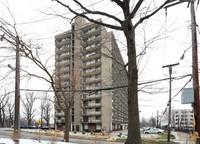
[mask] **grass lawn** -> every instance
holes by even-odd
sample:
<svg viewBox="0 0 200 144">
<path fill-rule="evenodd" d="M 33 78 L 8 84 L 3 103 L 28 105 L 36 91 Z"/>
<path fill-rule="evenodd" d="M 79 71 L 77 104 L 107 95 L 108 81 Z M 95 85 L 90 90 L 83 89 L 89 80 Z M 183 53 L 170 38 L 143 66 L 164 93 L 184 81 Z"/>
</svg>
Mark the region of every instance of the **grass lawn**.
<svg viewBox="0 0 200 144">
<path fill-rule="evenodd" d="M 149 138 L 142 138 L 142 144 L 177 144 L 179 143 L 171 142 L 167 142 L 167 140 L 168 134 L 158 134 L 158 137 L 151 136 L 153 137 Z M 119 142 L 124 142 L 127 140 L 124 138 L 120 138 L 115 141 Z M 175 139 L 175 136 L 174 135 L 170 135 L 170 139 Z"/>
<path fill-rule="evenodd" d="M 162 140 L 160 140 L 156 139 L 158 140 L 152 139 L 142 139 L 142 144 L 180 144 L 178 143 L 172 142 L 168 142 L 165 140 L 166 141 Z M 117 139 L 116 142 L 124 142 L 127 140 L 123 138 L 124 139 L 121 138 L 119 139 Z"/>
</svg>

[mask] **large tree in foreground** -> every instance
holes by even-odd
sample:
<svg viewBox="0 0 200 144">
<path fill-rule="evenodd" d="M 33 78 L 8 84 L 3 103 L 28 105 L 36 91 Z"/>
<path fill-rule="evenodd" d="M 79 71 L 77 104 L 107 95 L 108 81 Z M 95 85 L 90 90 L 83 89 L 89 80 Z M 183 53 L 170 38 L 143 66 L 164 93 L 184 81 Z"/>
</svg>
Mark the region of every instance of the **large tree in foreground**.
<svg viewBox="0 0 200 144">
<path fill-rule="evenodd" d="M 127 50 L 128 60 L 127 67 L 128 65 L 128 136 L 126 144 L 137 144 L 141 143 L 140 128 L 139 118 L 138 101 L 138 73 L 137 62 L 136 43 L 135 39 L 136 39 L 135 31 L 138 26 L 151 17 L 164 7 L 168 3 L 173 1 L 169 0 L 164 1 L 160 6 L 156 7 L 156 6 L 152 9 L 144 4 L 145 0 L 112 0 L 113 4 L 117 5 L 121 10 L 125 18 L 121 19 L 114 15 L 101 11 L 97 11 L 93 9 L 89 9 L 85 4 L 88 4 L 84 1 L 72 0 L 79 7 L 78 11 L 73 5 L 69 5 L 73 2 L 67 3 L 67 2 L 63 0 L 53 0 L 62 5 L 62 6 L 66 8 L 76 16 L 80 16 L 86 19 L 91 22 L 93 22 L 112 29 L 118 30 L 123 32 L 126 39 Z M 106 23 L 94 20 L 92 16 L 96 16 L 105 17 L 109 18 L 115 21 L 115 23 Z M 147 3 L 151 4 L 155 4 L 153 0 L 149 0 Z M 135 17 L 139 15 L 141 17 Z"/>
</svg>

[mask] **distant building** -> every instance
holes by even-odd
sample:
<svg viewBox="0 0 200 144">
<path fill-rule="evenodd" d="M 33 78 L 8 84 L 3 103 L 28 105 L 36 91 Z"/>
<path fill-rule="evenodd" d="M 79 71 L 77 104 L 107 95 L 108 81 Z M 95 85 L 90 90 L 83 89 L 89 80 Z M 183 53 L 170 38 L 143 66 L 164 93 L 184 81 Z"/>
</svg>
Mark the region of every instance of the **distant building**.
<svg viewBox="0 0 200 144">
<path fill-rule="evenodd" d="M 121 129 L 124 124 L 127 124 L 128 119 L 127 88 L 127 78 L 127 73 L 124 67 L 122 66 L 124 63 L 119 49 L 114 36 L 112 32 L 107 32 L 104 27 L 90 22 L 88 24 L 82 17 L 77 17 L 71 26 L 71 30 L 65 32 L 55 36 L 55 47 L 56 45 L 55 54 L 56 52 L 55 61 L 55 71 L 62 79 L 62 84 L 65 90 L 69 90 L 73 88 L 71 84 L 72 78 L 72 74 L 76 69 L 76 73 L 80 73 L 79 87 L 82 92 L 75 94 L 74 103 L 74 107 L 72 108 L 71 115 L 70 129 L 73 131 L 101 131 L 102 129 L 106 129 L 106 131 Z M 56 128 L 63 129 L 65 125 L 65 122 L 63 112 L 57 107 L 55 107 L 55 120 Z M 109 90 L 104 90 L 104 88 L 114 88 Z M 88 94 L 87 90 L 94 90 Z"/>
<path fill-rule="evenodd" d="M 173 128 L 180 129 L 180 130 L 185 128 L 192 127 L 193 127 L 193 114 L 194 114 L 192 109 L 173 109 L 172 107 L 171 118 L 171 127 Z M 168 125 L 168 110 L 164 113 L 165 112 L 161 112 L 163 113 L 161 117 L 161 126 L 164 127 Z"/>
</svg>

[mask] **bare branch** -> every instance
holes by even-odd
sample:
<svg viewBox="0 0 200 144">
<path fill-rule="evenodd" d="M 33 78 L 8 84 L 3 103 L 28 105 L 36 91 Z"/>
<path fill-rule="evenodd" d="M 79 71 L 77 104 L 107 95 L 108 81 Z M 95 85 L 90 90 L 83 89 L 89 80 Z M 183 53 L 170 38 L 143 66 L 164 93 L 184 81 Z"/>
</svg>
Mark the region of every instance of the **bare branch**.
<svg viewBox="0 0 200 144">
<path fill-rule="evenodd" d="M 138 10 L 141 6 L 144 0 L 139 0 L 136 5 L 132 12 L 129 14 L 125 21 L 129 21 L 127 22 L 131 21 L 132 17 L 133 19 Z"/>
<path fill-rule="evenodd" d="M 110 18 L 112 18 L 117 21 L 121 24 L 122 24 L 122 21 L 116 17 L 113 16 L 106 13 L 95 11 L 89 11 L 89 10 L 85 12 L 81 13 L 79 13 L 72 9 L 67 5 L 63 3 L 58 0 L 53 0 L 57 2 L 68 9 L 68 10 L 77 16 L 80 16 L 86 19 L 91 22 L 102 25 L 103 26 L 110 27 L 108 28 L 119 30 L 123 30 L 122 27 L 109 24 L 105 23 L 101 22 L 103 21 L 98 21 L 88 17 L 88 16 L 85 15 L 87 14 L 97 14 L 109 17 Z M 74 0 L 78 5 L 80 3 L 78 2 L 75 0 Z M 85 8 L 84 6 L 84 10 L 88 10 Z"/>
<path fill-rule="evenodd" d="M 145 20 L 148 19 L 158 12 L 160 10 L 167 4 L 171 2 L 171 0 L 166 0 L 162 5 L 150 14 L 147 15 L 141 18 L 140 19 L 134 26 L 134 29 Z"/>
</svg>

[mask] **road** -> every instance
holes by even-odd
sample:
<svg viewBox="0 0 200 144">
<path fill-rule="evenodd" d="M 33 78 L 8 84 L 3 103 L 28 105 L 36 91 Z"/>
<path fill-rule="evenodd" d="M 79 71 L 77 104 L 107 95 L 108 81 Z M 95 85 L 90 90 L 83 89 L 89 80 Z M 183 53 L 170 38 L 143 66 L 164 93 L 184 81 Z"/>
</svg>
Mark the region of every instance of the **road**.
<svg viewBox="0 0 200 144">
<path fill-rule="evenodd" d="M 20 137 L 24 139 L 31 139 L 38 140 L 39 136 L 41 140 L 45 140 L 52 141 L 52 139 L 57 140 L 55 141 L 60 141 L 64 139 L 60 137 L 53 138 L 55 137 L 50 136 L 46 136 L 35 134 L 23 132 L 21 132 L 21 136 Z M 98 141 L 96 140 L 96 142 L 95 141 L 95 140 L 91 140 L 78 139 L 70 138 L 70 140 L 69 141 L 73 143 L 82 144 L 86 144 L 94 142 L 96 143 L 100 144 L 106 144 L 109 142 L 105 141 Z M 0 137 L 3 138 L 11 138 L 13 131 L 10 131 L 14 129 L 8 128 L 0 128 Z M 121 142 L 114 142 L 117 144 L 124 144 Z"/>
<path fill-rule="evenodd" d="M 176 138 L 176 142 L 182 143 L 186 144 L 185 143 L 193 144 L 193 143 L 191 139 L 189 139 L 189 135 L 188 133 L 178 132 L 172 132 L 172 133 Z M 52 141 L 53 137 L 51 136 L 46 136 L 35 134 L 24 132 L 21 133 L 21 138 L 26 139 L 31 139 L 38 140 L 39 136 L 41 140 L 45 140 Z M 80 144 L 86 144 L 94 142 L 100 144 L 106 144 L 109 142 L 105 141 L 100 141 L 90 140 L 78 139 L 70 138 L 70 142 Z M 13 132 L 11 128 L 0 128 L 0 137 L 3 138 L 11 138 Z M 118 137 L 116 136 L 120 134 L 118 133 L 123 133 L 121 134 L 125 135 L 127 134 L 127 130 L 123 131 L 119 131 L 113 132 L 111 134 L 112 137 Z M 150 138 L 151 135 L 149 134 L 145 134 L 141 133 L 141 137 L 146 138 Z M 57 141 L 61 141 L 64 139 L 60 137 L 55 137 L 57 138 L 53 138 Z M 121 142 L 114 142 L 118 144 L 124 144 Z"/>
</svg>

